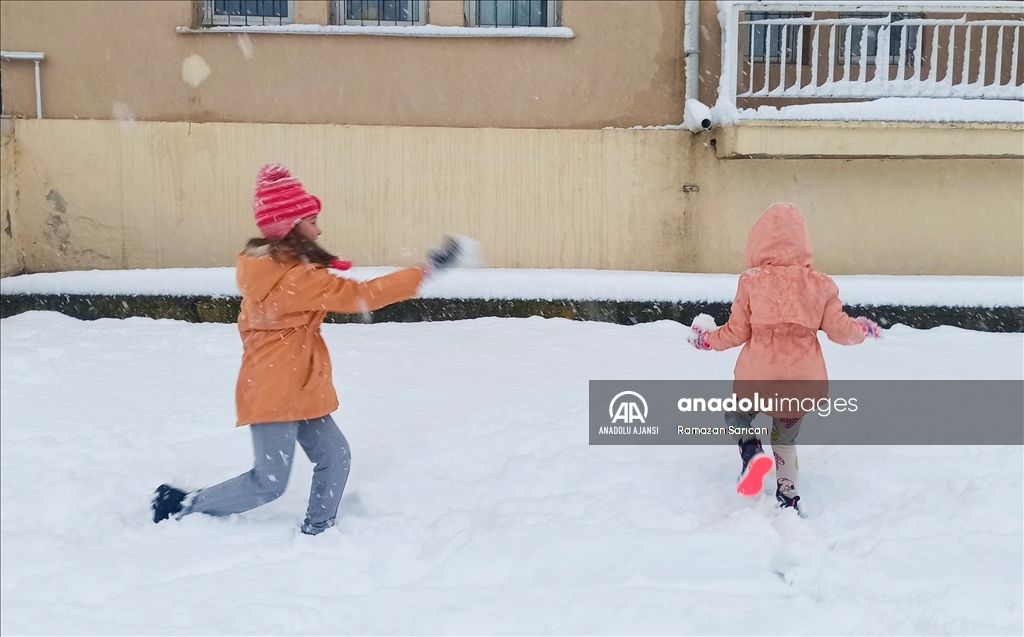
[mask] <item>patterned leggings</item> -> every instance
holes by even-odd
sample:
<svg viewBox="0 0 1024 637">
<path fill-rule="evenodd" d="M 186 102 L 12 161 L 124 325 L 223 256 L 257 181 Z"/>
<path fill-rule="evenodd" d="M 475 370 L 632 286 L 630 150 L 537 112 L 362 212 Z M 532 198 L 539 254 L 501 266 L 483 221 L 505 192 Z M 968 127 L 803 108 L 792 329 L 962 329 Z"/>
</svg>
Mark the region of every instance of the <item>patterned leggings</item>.
<svg viewBox="0 0 1024 637">
<path fill-rule="evenodd" d="M 789 498 L 798 495 L 797 480 L 799 467 L 795 443 L 803 418 L 772 418 L 771 447 L 774 455 L 778 490 Z M 758 412 L 729 412 L 725 414 L 725 419 L 728 425 L 739 427 L 749 427 Z M 756 437 L 751 435 L 736 435 L 737 443 L 742 443 Z"/>
</svg>

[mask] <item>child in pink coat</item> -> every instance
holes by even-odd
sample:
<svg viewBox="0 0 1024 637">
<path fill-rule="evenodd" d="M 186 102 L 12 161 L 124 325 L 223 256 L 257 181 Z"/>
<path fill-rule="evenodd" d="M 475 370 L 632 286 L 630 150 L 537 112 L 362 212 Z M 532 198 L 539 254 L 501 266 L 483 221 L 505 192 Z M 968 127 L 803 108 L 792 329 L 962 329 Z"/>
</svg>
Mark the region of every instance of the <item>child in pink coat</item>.
<svg viewBox="0 0 1024 637">
<path fill-rule="evenodd" d="M 792 204 L 775 204 L 766 210 L 750 231 L 745 251 L 747 270 L 740 277 L 729 320 L 720 330 L 708 331 L 695 323 L 693 344 L 699 349 L 720 351 L 743 345 L 735 367 L 735 390 L 738 397 L 771 396 L 783 388 L 816 399 L 827 396 L 827 373 L 817 334 L 820 329 L 834 342 L 844 345 L 860 344 L 868 335 L 878 339 L 881 333 L 877 324 L 863 317 L 853 319 L 843 311 L 836 284 L 827 276 L 813 269 L 811 243 L 801 212 Z M 753 497 L 761 492 L 763 479 L 774 464 L 777 480 L 776 497 L 782 507 L 798 508 L 796 439 L 805 412 L 764 411 L 773 418 L 772 439 L 774 462 L 764 454 L 759 440 L 754 436 L 737 436 L 743 465 L 737 492 Z M 758 412 L 758 405 L 751 411 L 726 413 L 727 424 L 747 428 Z"/>
</svg>

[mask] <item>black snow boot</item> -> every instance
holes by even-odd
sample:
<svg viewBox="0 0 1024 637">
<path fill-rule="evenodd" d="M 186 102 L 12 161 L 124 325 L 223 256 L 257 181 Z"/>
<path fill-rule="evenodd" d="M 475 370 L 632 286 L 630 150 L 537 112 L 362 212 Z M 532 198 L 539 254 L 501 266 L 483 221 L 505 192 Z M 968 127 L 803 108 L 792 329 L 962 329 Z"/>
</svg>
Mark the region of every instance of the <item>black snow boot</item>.
<svg viewBox="0 0 1024 637">
<path fill-rule="evenodd" d="M 748 497 L 755 497 L 762 491 L 764 477 L 774 468 L 774 461 L 764 453 L 760 441 L 755 439 L 740 443 L 740 453 L 743 464 L 736 488 L 738 494 Z"/>
<path fill-rule="evenodd" d="M 739 448 L 741 457 L 743 464 L 741 471 L 741 474 L 745 473 L 748 467 L 750 460 L 756 455 L 763 454 L 763 449 L 760 440 L 756 438 L 739 443 Z"/>
<path fill-rule="evenodd" d="M 800 496 L 796 495 L 791 497 L 787 496 L 777 489 L 776 496 L 778 502 L 781 508 L 793 508 L 799 515 L 800 511 L 799 504 Z"/>
<path fill-rule="evenodd" d="M 154 522 L 158 523 L 180 512 L 183 507 L 183 501 L 188 496 L 187 492 L 177 489 L 166 484 L 162 484 L 156 490 L 152 503 L 152 509 L 154 513 Z"/>
</svg>

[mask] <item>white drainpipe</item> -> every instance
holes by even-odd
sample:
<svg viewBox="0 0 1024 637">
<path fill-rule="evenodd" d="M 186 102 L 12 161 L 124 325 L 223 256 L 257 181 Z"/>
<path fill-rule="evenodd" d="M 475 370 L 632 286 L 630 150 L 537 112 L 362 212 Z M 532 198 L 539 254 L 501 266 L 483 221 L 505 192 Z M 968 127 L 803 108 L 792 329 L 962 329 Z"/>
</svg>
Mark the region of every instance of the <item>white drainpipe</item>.
<svg viewBox="0 0 1024 637">
<path fill-rule="evenodd" d="M 0 51 L 0 59 L 7 60 L 29 60 L 34 62 L 35 70 L 36 113 L 38 118 L 42 118 L 40 78 L 40 63 L 44 58 L 44 54 L 40 52 L 16 52 Z"/>
<path fill-rule="evenodd" d="M 697 99 L 699 82 L 699 42 L 700 38 L 699 21 L 699 0 L 685 0 L 684 11 L 684 38 L 686 99 Z"/>
</svg>

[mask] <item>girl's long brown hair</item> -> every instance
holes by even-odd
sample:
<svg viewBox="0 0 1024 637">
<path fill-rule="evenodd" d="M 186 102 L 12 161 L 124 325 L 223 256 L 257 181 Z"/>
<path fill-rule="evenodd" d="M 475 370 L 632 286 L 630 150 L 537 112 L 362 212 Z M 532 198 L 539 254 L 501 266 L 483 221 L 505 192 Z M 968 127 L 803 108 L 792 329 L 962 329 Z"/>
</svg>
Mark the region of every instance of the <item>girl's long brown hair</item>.
<svg viewBox="0 0 1024 637">
<path fill-rule="evenodd" d="M 312 264 L 318 264 L 329 268 L 332 262 L 339 257 L 326 251 L 315 242 L 305 237 L 299 232 L 298 227 L 294 227 L 283 239 L 269 239 L 261 237 L 251 238 L 246 245 L 246 251 L 260 249 L 268 251 L 273 258 L 281 260 L 298 260 Z"/>
</svg>

